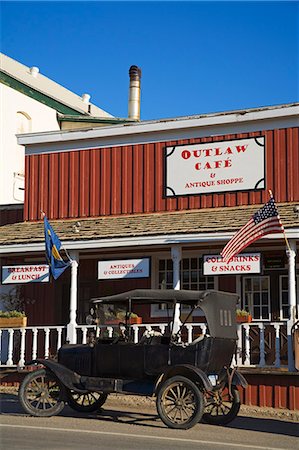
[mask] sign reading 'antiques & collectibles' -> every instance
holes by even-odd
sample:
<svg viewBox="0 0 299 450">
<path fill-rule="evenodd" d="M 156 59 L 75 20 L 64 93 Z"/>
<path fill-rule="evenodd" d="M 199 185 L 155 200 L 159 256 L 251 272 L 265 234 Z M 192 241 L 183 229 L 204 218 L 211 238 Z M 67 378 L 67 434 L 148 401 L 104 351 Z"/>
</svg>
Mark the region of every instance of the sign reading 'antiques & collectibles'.
<svg viewBox="0 0 299 450">
<path fill-rule="evenodd" d="M 264 155 L 265 143 L 265 137 L 258 137 L 226 141 L 220 141 L 206 143 L 174 146 L 165 148 L 165 177 L 164 194 L 168 197 L 184 195 L 206 194 L 233 191 L 265 189 L 265 159 Z"/>
<path fill-rule="evenodd" d="M 98 261 L 98 279 L 109 279 L 132 278 L 145 278 L 149 277 L 150 263 L 149 265 L 150 258 L 144 258 L 140 259 L 115 260 L 105 261 Z"/>
<path fill-rule="evenodd" d="M 30 283 L 37 282 L 49 282 L 49 265 L 16 265 L 14 266 L 2 266 L 2 284 Z"/>
<path fill-rule="evenodd" d="M 218 255 L 203 255 L 203 275 L 217 275 L 232 274 L 236 274 L 261 273 L 261 253 L 245 253 L 243 254 L 239 254 L 233 257 L 232 260 L 227 263 L 224 262 L 222 256 Z"/>
</svg>

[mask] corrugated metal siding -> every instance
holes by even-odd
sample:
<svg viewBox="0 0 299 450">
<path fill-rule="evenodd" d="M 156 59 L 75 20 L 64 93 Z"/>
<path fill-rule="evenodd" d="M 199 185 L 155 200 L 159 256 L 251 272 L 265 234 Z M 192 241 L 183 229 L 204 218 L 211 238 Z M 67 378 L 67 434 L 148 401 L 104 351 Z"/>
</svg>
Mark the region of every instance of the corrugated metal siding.
<svg viewBox="0 0 299 450">
<path fill-rule="evenodd" d="M 299 145 L 298 128 L 291 129 L 279 129 L 271 131 L 237 134 L 221 136 L 129 146 L 95 149 L 38 155 L 26 156 L 26 171 L 25 220 L 37 220 L 41 218 L 40 210 L 45 211 L 50 219 L 73 218 L 180 210 L 264 203 L 268 198 L 267 189 L 272 189 L 277 202 L 294 201 L 299 200 L 299 187 L 298 174 L 299 160 L 298 149 Z M 258 136 L 266 135 L 266 174 L 267 190 L 252 192 L 238 192 L 180 197 L 163 199 L 164 170 L 163 165 L 163 148 L 170 145 L 200 143 Z"/>
<path fill-rule="evenodd" d="M 28 283 L 23 286 L 23 294 L 26 300 L 25 303 L 25 311 L 28 318 L 27 326 L 42 325 L 56 325 L 57 323 L 61 323 L 58 316 L 58 300 L 60 287 L 51 282 L 49 283 Z"/>
<path fill-rule="evenodd" d="M 7 208 L 1 209 L 0 210 L 0 226 L 8 224 L 18 223 L 19 222 L 23 222 L 24 210 L 23 205 L 19 205 L 21 206 L 17 208 L 15 207 L 9 208 L 9 205 Z"/>
<path fill-rule="evenodd" d="M 264 407 L 280 408 L 294 410 L 299 410 L 299 380 L 297 374 L 287 374 L 280 373 L 279 375 L 273 374 L 265 374 L 256 372 L 258 373 L 253 374 L 243 373 L 248 383 L 248 387 L 245 389 L 240 388 L 241 398 L 241 403 L 248 405 Z"/>
</svg>

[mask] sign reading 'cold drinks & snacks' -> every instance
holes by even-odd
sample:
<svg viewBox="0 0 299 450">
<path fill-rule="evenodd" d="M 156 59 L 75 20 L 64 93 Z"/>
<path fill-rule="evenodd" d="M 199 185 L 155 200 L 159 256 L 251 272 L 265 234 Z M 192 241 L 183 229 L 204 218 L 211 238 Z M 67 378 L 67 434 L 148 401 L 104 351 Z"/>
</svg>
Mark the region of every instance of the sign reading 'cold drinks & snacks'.
<svg viewBox="0 0 299 450">
<path fill-rule="evenodd" d="M 242 274 L 257 273 L 261 273 L 261 253 L 244 253 L 234 256 L 228 263 L 224 262 L 222 256 L 218 255 L 203 255 L 203 275 L 209 275 Z"/>
<path fill-rule="evenodd" d="M 265 137 L 257 137 L 253 138 L 239 139 L 227 141 L 219 141 L 206 143 L 174 146 L 165 148 L 165 176 L 164 193 L 166 197 L 185 195 L 205 194 L 232 191 L 237 191 L 265 189 Z"/>
</svg>

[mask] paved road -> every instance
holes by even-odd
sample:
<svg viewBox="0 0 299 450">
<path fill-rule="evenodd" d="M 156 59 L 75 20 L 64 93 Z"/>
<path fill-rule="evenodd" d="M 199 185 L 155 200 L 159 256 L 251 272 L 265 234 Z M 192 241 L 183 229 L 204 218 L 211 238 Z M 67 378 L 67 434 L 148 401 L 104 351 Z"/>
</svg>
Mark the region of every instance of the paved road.
<svg viewBox="0 0 299 450">
<path fill-rule="evenodd" d="M 284 421 L 271 418 L 261 418 L 240 416 L 228 426 L 221 427 L 199 424 L 190 430 L 185 431 L 168 429 L 159 419 L 154 408 L 135 405 L 117 405 L 115 401 L 108 401 L 102 410 L 95 414 L 80 414 L 71 410 L 67 405 L 59 416 L 50 418 L 37 418 L 26 416 L 21 409 L 16 396 L 7 394 L 2 395 L 0 424 L 1 448 L 8 450 L 16 449 L 29 450 L 81 450 L 85 449 L 92 450 L 118 450 L 149 450 L 153 449 L 160 450 L 249 450 L 299 450 L 299 427 L 297 423 Z"/>
</svg>

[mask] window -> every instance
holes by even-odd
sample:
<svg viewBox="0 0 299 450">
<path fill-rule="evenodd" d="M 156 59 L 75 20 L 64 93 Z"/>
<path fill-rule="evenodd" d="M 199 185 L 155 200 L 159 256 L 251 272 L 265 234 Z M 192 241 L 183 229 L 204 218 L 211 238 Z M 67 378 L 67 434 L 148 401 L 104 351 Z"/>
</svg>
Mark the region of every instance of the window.
<svg viewBox="0 0 299 450">
<path fill-rule="evenodd" d="M 183 258 L 180 264 L 180 271 L 181 277 L 180 281 L 181 285 L 181 289 L 192 290 L 198 290 L 215 289 L 215 277 L 211 276 L 203 276 L 202 271 L 202 259 L 198 257 Z M 158 289 L 173 289 L 173 264 L 172 259 L 160 259 L 158 266 Z M 152 305 L 152 316 L 163 316 L 167 315 L 166 305 Z M 186 312 L 191 309 L 188 306 L 181 309 Z M 196 311 L 194 315 L 200 314 L 200 311 Z"/>
<path fill-rule="evenodd" d="M 17 122 L 16 127 L 16 133 L 18 134 L 31 132 L 32 130 L 32 120 L 30 116 L 25 112 L 18 111 L 16 117 Z"/>
<path fill-rule="evenodd" d="M 181 285 L 182 289 L 199 290 L 214 289 L 214 276 L 202 276 L 202 258 L 186 258 L 182 260 L 181 267 Z"/>
<path fill-rule="evenodd" d="M 167 259 L 165 260 L 159 260 L 159 289 L 172 289 L 173 287 L 173 264 L 171 259 Z"/>
<path fill-rule="evenodd" d="M 243 307 L 250 312 L 254 320 L 270 320 L 270 278 L 267 276 L 257 276 L 253 277 L 243 277 L 243 300 L 244 304 Z"/>
<path fill-rule="evenodd" d="M 280 292 L 279 291 L 280 305 L 280 320 L 287 319 L 291 318 L 290 317 L 289 301 L 288 296 L 288 275 L 281 275 L 280 278 L 279 282 L 279 286 Z M 299 276 L 297 276 L 296 279 L 297 295 L 297 299 L 299 295 L 299 285 L 298 287 L 299 280 Z"/>
<path fill-rule="evenodd" d="M 181 264 L 181 281 L 181 289 L 192 290 L 200 290 L 213 289 L 215 288 L 214 277 L 212 276 L 202 276 L 202 258 L 191 257 L 182 259 Z M 171 258 L 166 260 L 159 260 L 159 289 L 173 289 L 173 264 Z"/>
<path fill-rule="evenodd" d="M 22 151 L 20 151 L 20 146 L 16 143 L 16 152 L 13 154 L 15 155 L 13 160 L 14 162 L 13 168 L 14 172 L 13 187 L 13 198 L 18 202 L 24 202 L 24 155 Z M 16 134 L 27 133 L 32 132 L 32 121 L 30 116 L 26 112 L 18 111 L 16 114 Z"/>
</svg>

